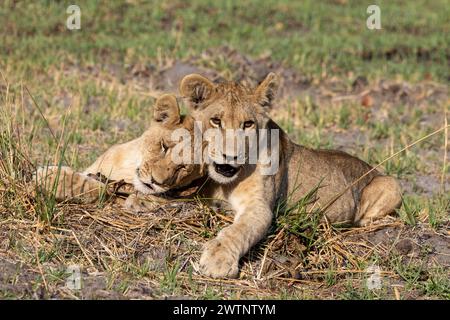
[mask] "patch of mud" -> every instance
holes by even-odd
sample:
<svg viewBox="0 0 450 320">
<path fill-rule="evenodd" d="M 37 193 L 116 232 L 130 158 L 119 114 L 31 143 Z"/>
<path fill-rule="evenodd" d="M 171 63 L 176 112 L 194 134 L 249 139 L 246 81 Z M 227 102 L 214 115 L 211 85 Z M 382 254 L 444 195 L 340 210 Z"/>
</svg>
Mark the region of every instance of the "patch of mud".
<svg viewBox="0 0 450 320">
<path fill-rule="evenodd" d="M 367 143 L 368 139 L 367 135 L 366 135 L 359 130 L 355 129 L 348 129 L 350 130 L 343 131 L 333 132 L 332 136 L 332 140 L 334 148 L 348 152 L 353 152 L 359 147 L 363 146 Z"/>
<path fill-rule="evenodd" d="M 408 179 L 401 179 L 400 182 L 403 191 L 408 194 L 421 194 L 425 196 L 431 196 L 440 192 L 442 189 L 441 179 L 435 176 L 431 175 L 424 175 L 418 174 Z M 450 181 L 446 180 L 444 182 L 444 190 L 450 190 Z"/>
<path fill-rule="evenodd" d="M 255 86 L 263 80 L 268 73 L 273 72 L 277 73 L 281 78 L 280 93 L 281 96 L 296 96 L 300 90 L 306 89 L 310 86 L 311 80 L 301 76 L 292 69 L 283 67 L 282 64 L 273 62 L 269 55 L 254 59 L 240 53 L 236 50 L 225 46 L 213 49 L 208 49 L 199 56 L 195 56 L 183 61 L 176 61 L 171 65 L 158 72 L 155 77 L 156 89 L 164 91 L 177 92 L 179 83 L 184 76 L 191 73 L 197 73 L 205 76 L 216 82 L 224 81 L 231 75 L 234 80 L 243 81 Z M 218 61 L 225 61 L 230 66 L 226 73 L 221 73 L 210 66 Z"/>
<path fill-rule="evenodd" d="M 12 262 L 3 258 L 0 258 L 0 295 L 3 295 L 7 297 L 29 297 L 33 296 L 38 299 L 42 296 L 39 290 L 33 290 L 32 282 L 37 278 L 37 273 L 32 271 L 24 266 L 17 262 Z"/>
<path fill-rule="evenodd" d="M 183 77 L 187 75 L 192 73 L 196 73 L 201 74 L 213 80 L 221 79 L 216 72 L 209 70 L 202 69 L 188 62 L 176 61 L 173 65 L 164 69 L 157 74 L 157 79 L 155 82 L 157 83 L 156 88 L 163 91 L 169 91 L 167 92 L 177 93 L 179 85 Z"/>
<path fill-rule="evenodd" d="M 411 227 L 404 225 L 396 227 L 388 227 L 369 232 L 349 236 L 344 239 L 348 241 L 364 241 L 370 244 L 375 248 L 383 248 L 386 255 L 393 253 L 401 256 L 405 258 L 409 258 L 408 263 L 414 262 L 416 263 L 425 264 L 429 267 L 436 266 L 440 266 L 446 268 L 450 268 L 450 225 L 441 228 L 437 231 L 431 229 L 423 223 L 419 223 L 417 226 Z"/>
</svg>

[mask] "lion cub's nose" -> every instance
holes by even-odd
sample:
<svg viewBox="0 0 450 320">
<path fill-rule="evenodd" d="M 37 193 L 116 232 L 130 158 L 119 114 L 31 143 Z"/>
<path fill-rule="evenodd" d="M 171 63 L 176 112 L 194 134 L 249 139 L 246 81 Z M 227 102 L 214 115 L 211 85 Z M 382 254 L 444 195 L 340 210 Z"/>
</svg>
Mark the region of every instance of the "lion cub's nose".
<svg viewBox="0 0 450 320">
<path fill-rule="evenodd" d="M 232 156 L 224 154 L 222 154 L 223 156 L 224 161 L 227 162 L 233 162 L 237 161 L 238 157 L 236 154 L 236 156 Z"/>
</svg>

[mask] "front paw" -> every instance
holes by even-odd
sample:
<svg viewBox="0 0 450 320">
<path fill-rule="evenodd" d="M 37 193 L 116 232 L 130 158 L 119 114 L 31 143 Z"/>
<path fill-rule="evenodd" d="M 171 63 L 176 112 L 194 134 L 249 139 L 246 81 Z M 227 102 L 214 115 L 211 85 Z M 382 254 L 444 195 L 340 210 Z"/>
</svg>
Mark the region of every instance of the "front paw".
<svg viewBox="0 0 450 320">
<path fill-rule="evenodd" d="M 123 205 L 124 209 L 130 211 L 134 213 L 140 213 L 151 212 L 157 210 L 160 206 L 160 204 L 156 202 L 150 201 L 147 200 L 142 198 L 135 194 L 130 194 L 127 198 L 124 204 Z"/>
<path fill-rule="evenodd" d="M 50 183 L 54 181 L 55 177 L 58 172 L 58 166 L 49 166 L 43 167 L 45 166 L 41 166 L 37 168 L 37 169 L 33 174 L 33 176 L 32 181 L 38 184 L 39 185 L 45 186 Z"/>
<path fill-rule="evenodd" d="M 205 247 L 200 259 L 200 272 L 205 275 L 214 278 L 237 278 L 238 274 L 238 266 L 239 258 L 237 257 L 228 249 L 226 247 L 222 241 L 218 239 L 214 239 L 205 244 Z"/>
<path fill-rule="evenodd" d="M 50 194 L 53 190 L 55 186 L 55 180 L 58 176 L 58 171 L 63 169 L 59 169 L 58 166 L 39 166 L 33 174 L 31 183 L 33 187 L 32 190 L 32 194 L 34 197 L 37 196 L 37 192 L 38 190 L 45 193 Z M 63 168 L 65 167 L 60 167 Z M 61 172 L 60 175 L 61 177 Z"/>
</svg>

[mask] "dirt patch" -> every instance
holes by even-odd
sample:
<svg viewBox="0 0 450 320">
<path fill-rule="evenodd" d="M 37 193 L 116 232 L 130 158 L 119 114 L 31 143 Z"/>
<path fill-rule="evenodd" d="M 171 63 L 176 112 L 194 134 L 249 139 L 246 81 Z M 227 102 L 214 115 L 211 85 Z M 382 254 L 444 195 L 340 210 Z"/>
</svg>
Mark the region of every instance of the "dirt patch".
<svg viewBox="0 0 450 320">
<path fill-rule="evenodd" d="M 0 257 L 0 292 L 6 293 L 13 297 L 20 297 L 20 298 L 28 296 L 33 297 L 39 299 L 42 295 L 39 290 L 34 290 L 32 286 L 32 282 L 37 278 L 37 273 L 25 267 L 19 263 L 10 261 Z"/>
<path fill-rule="evenodd" d="M 387 254 L 397 254 L 409 260 L 409 263 L 423 263 L 429 266 L 440 266 L 446 269 L 450 267 L 450 236 L 448 226 L 437 231 L 431 229 L 423 223 L 420 223 L 414 227 L 410 227 L 405 225 L 391 226 L 361 234 L 349 234 L 346 238 L 347 241 L 363 241 L 371 244 L 373 248 L 384 248 Z"/>
</svg>

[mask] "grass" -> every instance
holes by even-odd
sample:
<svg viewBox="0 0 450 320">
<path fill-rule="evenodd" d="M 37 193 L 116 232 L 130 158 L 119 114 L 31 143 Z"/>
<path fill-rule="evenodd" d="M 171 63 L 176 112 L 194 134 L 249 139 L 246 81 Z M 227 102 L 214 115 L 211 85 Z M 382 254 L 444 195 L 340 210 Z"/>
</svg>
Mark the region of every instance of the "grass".
<svg viewBox="0 0 450 320">
<path fill-rule="evenodd" d="M 317 193 L 321 185 L 322 181 L 316 187 L 311 190 L 303 197 L 291 205 L 287 204 L 294 201 L 291 200 L 296 188 L 292 191 L 292 194 L 288 195 L 286 202 L 278 204 L 274 212 L 276 218 L 277 228 L 277 232 L 281 232 L 285 231 L 290 234 L 294 235 L 302 242 L 306 245 L 306 250 L 310 250 L 313 245 L 315 245 L 318 240 L 318 228 L 324 213 L 318 208 L 314 208 L 314 203 L 317 198 Z"/>
<path fill-rule="evenodd" d="M 309 76 L 321 74 L 345 74 L 350 71 L 374 76 L 403 74 L 407 79 L 419 80 L 429 76 L 443 81 L 447 77 L 445 65 L 448 58 L 449 9 L 444 0 L 408 2 L 376 1 L 381 9 L 382 29 L 375 31 L 366 28 L 367 4 L 357 1 L 327 1 L 323 2 L 307 1 L 297 2 L 268 0 L 262 5 L 257 1 L 245 1 L 237 5 L 230 1 L 217 3 L 206 0 L 196 0 L 188 4 L 183 1 L 172 1 L 168 3 L 160 1 L 133 1 L 110 3 L 83 1 L 77 2 L 81 10 L 81 30 L 71 31 L 65 28 L 67 3 L 46 1 L 31 4 L 7 1 L 1 5 L 0 17 L 6 21 L 2 36 L 4 40 L 1 53 L 6 58 L 5 65 L 11 65 L 21 60 L 20 67 L 25 74 L 29 69 L 50 68 L 64 61 L 82 61 L 86 63 L 95 64 L 107 57 L 110 62 L 128 63 L 166 55 L 183 58 L 211 47 L 227 44 L 253 56 L 257 56 L 269 52 L 275 60 L 288 62 Z M 215 69 L 227 70 L 227 61 L 221 61 L 211 66 Z"/>
<path fill-rule="evenodd" d="M 428 295 L 443 299 L 450 299 L 450 282 L 441 268 L 438 267 L 430 269 L 423 265 L 415 263 L 410 263 L 406 264 L 399 259 L 394 262 L 396 264 L 395 269 L 400 276 L 406 283 L 406 290 L 418 290 L 426 295 Z"/>
<path fill-rule="evenodd" d="M 448 267 L 437 242 L 448 237 L 450 201 L 445 184 L 448 180 L 449 166 L 444 165 L 445 140 L 438 134 L 409 149 L 381 166 L 380 171 L 399 177 L 405 190 L 404 204 L 396 216 L 369 228 L 351 229 L 319 223 L 319 213 L 307 210 L 308 196 L 292 208 L 280 208 L 272 233 L 242 260 L 241 279 L 230 281 L 211 281 L 194 272 L 202 244 L 229 223 L 229 217 L 195 202 L 162 209 L 156 215 L 130 216 L 106 199 L 94 205 L 57 204 L 52 197 L 28 188 L 35 166 L 43 164 L 69 165 L 76 169 L 85 168 L 110 145 L 135 138 L 147 127 L 151 117 L 151 107 L 159 91 L 154 76 L 179 60 L 229 78 L 245 75 L 257 81 L 255 64 L 261 59 L 264 65 L 281 63 L 281 72 L 292 72 L 309 85 L 292 96 L 280 96 L 272 116 L 296 142 L 315 148 L 336 148 L 347 151 L 375 165 L 410 143 L 441 127 L 448 106 L 449 8 L 446 1 L 380 1 L 383 30 L 371 31 L 365 28 L 366 4 L 354 0 L 304 1 L 245 1 L 237 5 L 231 2 L 190 1 L 108 2 L 78 1 L 82 14 L 82 30 L 70 31 L 65 28 L 67 2 L 41 1 L 33 3 L 8 1 L 0 3 L 1 37 L 0 54 L 0 250 L 22 266 L 9 277 L 4 256 L 0 253 L 0 262 L 6 271 L 0 277 L 0 298 L 35 298 L 27 294 L 27 286 L 45 289 L 42 297 L 101 297 L 162 298 L 171 296 L 204 299 L 256 298 L 295 299 L 333 298 L 352 299 L 395 299 L 393 285 L 397 286 L 401 299 L 449 299 Z M 64 292 L 64 269 L 69 263 L 82 265 L 87 286 L 82 291 Z M 383 290 L 367 289 L 365 269 L 373 262 L 383 270 Z M 420 245 L 419 256 L 394 254 L 397 237 L 412 239 Z M 374 102 L 367 102 L 353 86 L 357 76 L 365 77 L 368 83 L 363 90 Z M 242 57 L 227 53 L 225 45 L 237 51 Z M 151 252 L 155 248 L 168 250 L 162 253 Z M 390 232 L 378 241 L 383 230 Z"/>
</svg>

